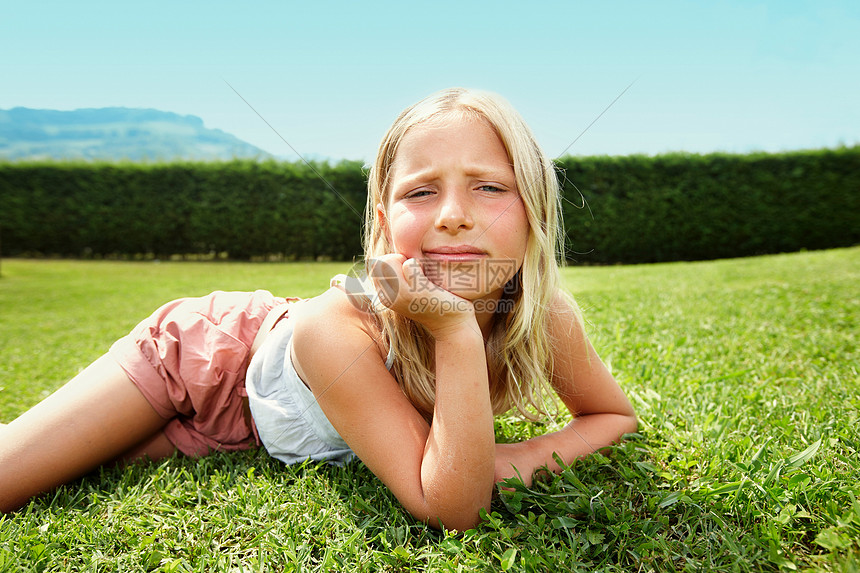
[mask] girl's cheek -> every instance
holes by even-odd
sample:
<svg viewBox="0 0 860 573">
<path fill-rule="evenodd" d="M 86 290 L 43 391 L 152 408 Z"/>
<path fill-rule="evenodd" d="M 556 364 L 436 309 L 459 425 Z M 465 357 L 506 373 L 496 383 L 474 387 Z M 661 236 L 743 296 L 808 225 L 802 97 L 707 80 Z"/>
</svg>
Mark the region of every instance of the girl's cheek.
<svg viewBox="0 0 860 573">
<path fill-rule="evenodd" d="M 416 256 L 420 253 L 418 248 L 419 242 L 414 222 L 397 221 L 392 224 L 390 231 L 389 241 L 394 251 L 411 258 Z"/>
</svg>

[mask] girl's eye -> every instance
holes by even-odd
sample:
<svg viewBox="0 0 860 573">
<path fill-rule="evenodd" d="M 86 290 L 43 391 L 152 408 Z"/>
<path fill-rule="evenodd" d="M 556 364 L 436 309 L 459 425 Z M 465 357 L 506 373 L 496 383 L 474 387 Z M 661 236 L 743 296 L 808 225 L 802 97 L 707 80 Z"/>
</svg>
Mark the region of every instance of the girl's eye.
<svg viewBox="0 0 860 573">
<path fill-rule="evenodd" d="M 424 189 L 420 189 L 406 194 L 405 193 L 404 198 L 417 198 L 425 196 L 431 193 L 429 190 Z"/>
<path fill-rule="evenodd" d="M 493 193 L 501 193 L 505 192 L 505 189 L 500 188 L 493 185 L 483 185 L 478 188 L 482 191 L 485 191 Z"/>
</svg>

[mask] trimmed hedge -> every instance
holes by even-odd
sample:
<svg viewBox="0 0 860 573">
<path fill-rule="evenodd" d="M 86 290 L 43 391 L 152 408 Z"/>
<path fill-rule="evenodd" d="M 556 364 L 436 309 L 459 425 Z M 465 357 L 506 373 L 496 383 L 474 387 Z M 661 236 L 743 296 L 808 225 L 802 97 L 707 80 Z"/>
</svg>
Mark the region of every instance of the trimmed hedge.
<svg viewBox="0 0 860 573">
<path fill-rule="evenodd" d="M 120 256 L 226 253 L 236 259 L 275 255 L 290 258 L 316 258 L 348 259 L 361 252 L 360 232 L 365 198 L 365 179 L 360 162 L 344 162 L 336 165 L 240 161 L 220 163 L 120 164 L 56 163 L 24 163 L 0 165 L 0 225 L 5 255 Z"/>
<path fill-rule="evenodd" d="M 850 246 L 860 243 L 860 145 L 850 148 L 770 154 L 729 155 L 725 154 L 566 158 L 558 162 L 563 174 L 568 258 L 582 262 L 607 263 L 637 263 L 724 258 Z M 583 196 L 591 210 L 581 208 Z"/>
<path fill-rule="evenodd" d="M 234 259 L 269 257 L 348 260 L 360 255 L 366 177 L 359 162 L 315 163 L 312 167 L 299 163 L 237 161 L 222 163 L 0 163 L 0 238 L 5 256 L 112 256 L 116 257 L 225 254 Z M 720 258 L 855 245 L 860 242 L 860 146 L 850 148 L 771 154 L 729 155 L 724 154 L 565 158 L 558 161 L 564 189 L 568 258 L 581 263 L 633 263 Z"/>
</svg>

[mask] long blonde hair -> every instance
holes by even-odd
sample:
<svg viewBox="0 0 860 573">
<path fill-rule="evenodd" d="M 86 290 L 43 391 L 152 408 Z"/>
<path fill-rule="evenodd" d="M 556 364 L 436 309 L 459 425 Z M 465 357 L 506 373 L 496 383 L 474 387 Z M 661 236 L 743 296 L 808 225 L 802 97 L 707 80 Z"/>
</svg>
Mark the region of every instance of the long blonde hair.
<svg viewBox="0 0 860 573">
<path fill-rule="evenodd" d="M 498 135 L 512 164 L 530 228 L 523 265 L 505 287 L 503 296 L 513 303 L 512 310 L 497 313 L 486 347 L 492 406 L 496 415 L 513 407 L 531 419 L 535 412 L 546 413 L 553 365 L 552 346 L 549 330 L 549 310 L 560 285 L 558 265 L 563 259 L 563 234 L 558 181 L 553 163 L 543 153 L 525 122 L 507 101 L 494 94 L 455 88 L 437 92 L 403 111 L 384 136 L 369 175 L 364 238 L 365 262 L 393 251 L 378 219 L 375 205 L 387 206 L 390 192 L 389 178 L 400 141 L 413 126 L 452 115 L 477 117 L 487 122 Z M 389 345 L 396 351 L 392 371 L 405 394 L 427 419 L 431 419 L 435 400 L 434 344 L 432 336 L 423 326 L 383 307 L 378 313 L 380 324 Z M 511 306 L 500 304 L 501 310 Z"/>
</svg>

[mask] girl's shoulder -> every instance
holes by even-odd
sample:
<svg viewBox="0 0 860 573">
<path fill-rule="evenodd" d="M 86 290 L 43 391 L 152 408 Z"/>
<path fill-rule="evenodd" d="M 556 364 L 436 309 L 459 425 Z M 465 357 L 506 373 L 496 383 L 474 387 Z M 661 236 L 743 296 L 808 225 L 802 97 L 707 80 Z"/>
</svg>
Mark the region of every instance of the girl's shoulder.
<svg viewBox="0 0 860 573">
<path fill-rule="evenodd" d="M 579 308 L 572 296 L 561 289 L 557 289 L 549 305 L 548 324 L 551 336 L 555 339 L 565 334 L 582 336 L 583 332 L 583 319 Z"/>
<path fill-rule="evenodd" d="M 574 373 L 589 362 L 593 352 L 585 330 L 584 320 L 578 306 L 572 297 L 560 289 L 555 294 L 549 306 L 547 325 L 553 358 L 553 384 L 558 391 L 559 385 L 568 386 L 574 378 Z"/>
<path fill-rule="evenodd" d="M 366 311 L 341 289 L 333 287 L 318 296 L 304 300 L 295 312 L 291 312 L 290 319 L 295 321 L 293 328 L 293 346 L 298 354 L 348 352 L 356 347 L 366 351 L 375 346 L 381 361 L 385 361 L 387 350 L 383 343 L 380 328 L 373 314 Z"/>
<path fill-rule="evenodd" d="M 299 318 L 307 321 L 311 316 L 315 319 L 322 319 L 346 327 L 351 325 L 362 327 L 377 324 L 374 315 L 358 302 L 351 295 L 340 288 L 333 286 L 321 294 L 314 297 L 303 300 L 302 308 Z"/>
</svg>

